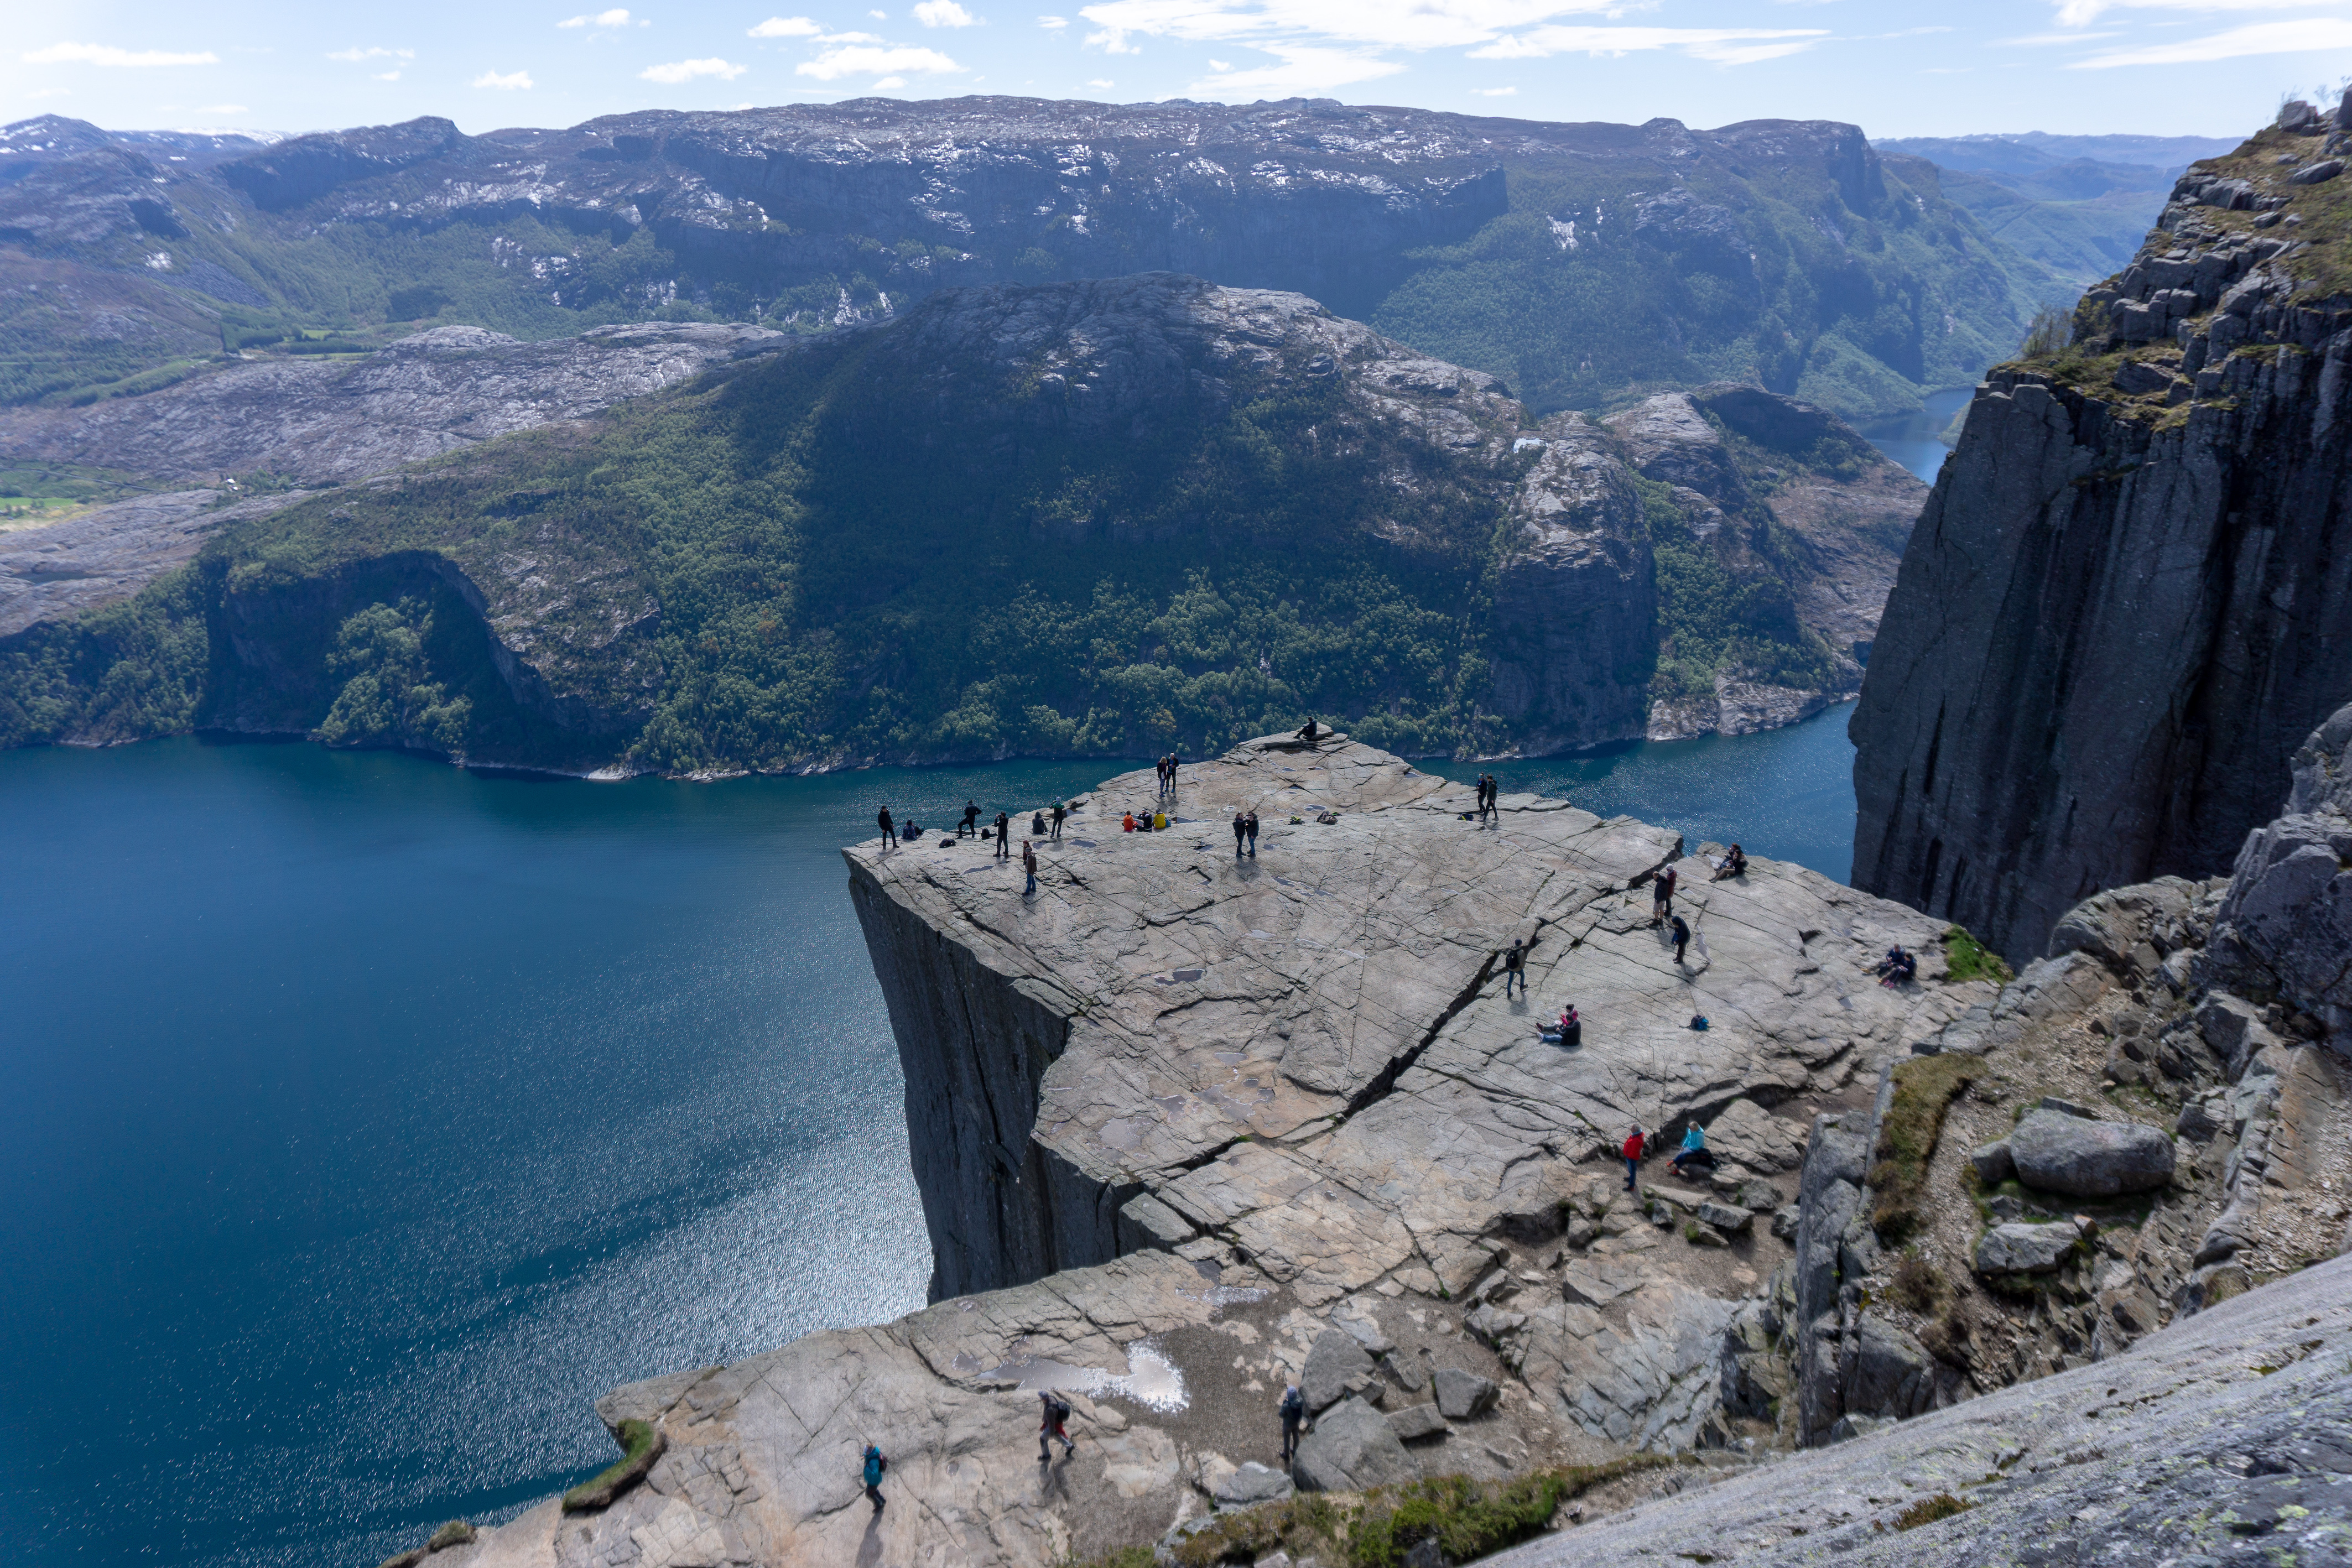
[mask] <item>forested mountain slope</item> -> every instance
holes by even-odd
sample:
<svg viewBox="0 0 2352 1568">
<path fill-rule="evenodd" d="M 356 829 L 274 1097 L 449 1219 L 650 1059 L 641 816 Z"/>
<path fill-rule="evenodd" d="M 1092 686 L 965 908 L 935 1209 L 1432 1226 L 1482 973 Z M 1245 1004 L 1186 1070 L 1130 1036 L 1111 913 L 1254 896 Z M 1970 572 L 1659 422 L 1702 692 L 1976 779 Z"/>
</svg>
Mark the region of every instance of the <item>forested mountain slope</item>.
<svg viewBox="0 0 2352 1568">
<path fill-rule="evenodd" d="M 1664 119 L 1639 127 L 1531 122 L 1295 99 L 1235 108 L 1183 102 L 1127 106 L 975 98 L 606 117 L 566 131 L 509 130 L 469 138 L 438 119 L 302 137 L 266 147 L 179 150 L 48 116 L 0 130 L 0 399 L 77 401 L 149 389 L 225 350 L 317 353 L 376 344 L 399 324 L 475 324 L 529 339 L 644 318 L 740 319 L 805 333 L 885 318 L 943 287 L 1182 270 L 1231 285 L 1301 290 L 1419 349 L 1501 377 L 1537 411 L 1599 407 L 1652 389 L 1748 381 L 1864 419 L 1915 410 L 1922 389 L 1964 385 L 2017 342 L 2034 305 L 2064 290 L 2044 268 L 2000 246 L 1913 165 L 1882 162 L 1853 126 L 1764 120 L 1699 131 Z"/>
<path fill-rule="evenodd" d="M 388 398 L 414 404 L 414 441 L 462 440 L 470 396 L 535 429 L 272 508 L 239 502 L 194 559 L 124 603 L 40 619 L 0 643 L 0 743 L 116 740 L 202 726 L 415 747 L 481 762 L 692 772 L 1027 755 L 1211 749 L 1317 715 L 1414 754 L 1553 750 L 1644 734 L 1776 723 L 1855 685 L 1921 486 L 1822 410 L 1748 387 L 1657 395 L 1603 425 L 1571 411 L 1539 419 L 1488 375 L 1425 357 L 1297 295 L 1228 289 L 1168 273 L 1096 282 L 943 291 L 887 322 L 809 338 L 700 328 L 726 343 L 583 346 L 563 361 L 585 384 L 627 353 L 709 352 L 723 368 L 582 420 L 500 402 L 513 366 L 547 351 L 446 328 L 351 375 L 281 378 L 282 420 L 239 434 L 307 485 L 337 477 L 323 454 Z M 124 450 L 163 450 L 246 379 L 235 371 L 150 394 L 111 436 Z M 79 570 L 63 551 L 0 563 L 30 582 Z"/>
</svg>

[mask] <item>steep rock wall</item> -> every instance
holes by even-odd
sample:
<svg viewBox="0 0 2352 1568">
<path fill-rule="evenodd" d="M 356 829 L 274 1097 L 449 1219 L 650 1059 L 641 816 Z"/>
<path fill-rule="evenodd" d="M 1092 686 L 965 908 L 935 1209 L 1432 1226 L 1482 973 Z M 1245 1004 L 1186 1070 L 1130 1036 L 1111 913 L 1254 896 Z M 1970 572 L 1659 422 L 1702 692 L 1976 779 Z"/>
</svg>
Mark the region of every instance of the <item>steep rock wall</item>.
<svg viewBox="0 0 2352 1568">
<path fill-rule="evenodd" d="M 2326 268 L 2336 240 L 2333 185 L 2290 183 L 2288 166 L 2326 150 L 2316 130 L 2265 131 L 2233 159 L 2191 170 L 2137 265 L 2084 299 L 2074 342 L 1989 376 L 1909 543 L 1853 722 L 1857 802 L 1855 884 L 1956 920 L 2020 961 L 2037 954 L 2062 913 L 2099 888 L 2226 870 L 2248 831 L 2269 818 L 2287 786 L 2286 758 L 2352 688 L 2352 561 L 2345 524 L 2352 486 L 2346 435 L 2352 308 Z"/>
</svg>

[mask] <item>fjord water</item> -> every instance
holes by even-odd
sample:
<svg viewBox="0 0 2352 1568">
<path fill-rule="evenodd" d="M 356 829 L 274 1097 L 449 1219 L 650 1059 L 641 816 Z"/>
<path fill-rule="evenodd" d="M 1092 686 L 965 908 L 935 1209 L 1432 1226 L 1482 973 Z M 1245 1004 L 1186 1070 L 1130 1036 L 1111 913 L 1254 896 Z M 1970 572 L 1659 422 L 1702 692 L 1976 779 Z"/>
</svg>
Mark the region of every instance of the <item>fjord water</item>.
<svg viewBox="0 0 2352 1568">
<path fill-rule="evenodd" d="M 853 773 L 816 779 L 595 785 L 466 772 L 399 755 L 178 740 L 107 750 L 0 754 L 0 1531 L 16 1563 L 364 1568 L 451 1517 L 498 1518 L 610 1462 L 593 1398 L 625 1380 L 750 1354 L 815 1328 L 887 1319 L 922 1303 L 929 1250 L 908 1163 L 898 1062 L 836 853 L 885 804 L 938 824 L 967 796 L 1013 808 L 1090 784 L 1119 766 L 1100 761 Z M 1507 789 L 1549 787 L 1598 811 L 1628 811 L 1843 876 L 1853 819 L 1843 706 L 1785 731 L 1498 767 Z"/>
</svg>

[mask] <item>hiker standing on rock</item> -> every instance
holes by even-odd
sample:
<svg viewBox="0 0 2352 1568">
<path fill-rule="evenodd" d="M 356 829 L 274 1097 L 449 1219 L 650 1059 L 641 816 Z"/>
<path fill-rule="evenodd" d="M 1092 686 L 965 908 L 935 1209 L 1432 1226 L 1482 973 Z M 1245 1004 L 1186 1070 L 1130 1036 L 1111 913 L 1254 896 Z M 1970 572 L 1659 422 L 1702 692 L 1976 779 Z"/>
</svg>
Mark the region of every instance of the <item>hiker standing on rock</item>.
<svg viewBox="0 0 2352 1568">
<path fill-rule="evenodd" d="M 1659 873 L 1654 884 L 1653 926 L 1660 925 L 1672 914 L 1672 904 L 1677 880 L 1677 873 L 1674 868 L 1669 867 Z"/>
<path fill-rule="evenodd" d="M 1041 1391 L 1039 1396 L 1043 1405 L 1043 1416 L 1040 1434 L 1040 1464 L 1047 1463 L 1049 1457 L 1049 1441 L 1058 1439 L 1064 1444 L 1066 1455 L 1074 1452 L 1075 1445 L 1065 1430 L 1065 1425 L 1071 1413 L 1071 1406 L 1052 1391 Z"/>
<path fill-rule="evenodd" d="M 1067 813 L 1063 803 L 1058 801 L 1051 808 L 1050 821 L 1049 841 L 1057 842 L 1061 839 L 1063 825 Z"/>
<path fill-rule="evenodd" d="M 977 833 L 977 821 L 980 815 L 980 809 L 975 802 L 968 799 L 958 831 L 958 837 L 972 836 Z"/>
<path fill-rule="evenodd" d="M 1684 918 L 1678 915 L 1672 917 L 1670 928 L 1675 948 L 1675 961 L 1679 967 L 1685 966 L 1685 953 L 1691 937 L 1691 931 Z"/>
<path fill-rule="evenodd" d="M 1526 983 L 1524 978 L 1525 947 L 1521 939 L 1515 938 L 1510 947 L 1503 954 L 1506 977 L 1506 999 L 1513 996 L 1513 987 L 1517 987 L 1520 995 L 1525 996 Z"/>
<path fill-rule="evenodd" d="M 892 816 L 887 808 L 884 807 L 878 810 L 877 819 L 880 831 L 883 848 L 887 851 L 894 843 L 895 832 Z"/>
<path fill-rule="evenodd" d="M 995 858 L 1002 860 L 1010 859 L 1009 834 L 1010 819 L 1006 812 L 1000 810 L 996 815 L 993 824 L 995 835 Z"/>
<path fill-rule="evenodd" d="M 887 1461 L 876 1446 L 869 1444 L 865 1449 L 862 1473 L 865 1491 L 871 1502 L 874 1513 L 879 1515 L 887 1502 L 879 1490 L 879 1485 L 887 1467 Z"/>
<path fill-rule="evenodd" d="M 1235 841 L 1235 852 L 1237 860 L 1244 854 L 1244 841 L 1246 833 L 1248 812 L 1236 810 L 1232 824 L 1233 834 Z"/>
<path fill-rule="evenodd" d="M 1636 1190 L 1640 1163 L 1645 1145 L 1644 1134 L 1637 1122 L 1622 1145 L 1622 1152 L 1627 1165 L 1626 1187 L 1628 1191 Z"/>
<path fill-rule="evenodd" d="M 1255 859 L 1256 855 L 1256 843 L 1259 828 L 1259 817 L 1254 806 L 1247 814 L 1246 822 L 1246 833 L 1249 858 Z"/>
<path fill-rule="evenodd" d="M 1306 1414 L 1302 1390 L 1294 1380 L 1288 1384 L 1279 1400 L 1278 1408 L 1282 1435 L 1281 1458 L 1286 1467 L 1295 1458 Z"/>
<path fill-rule="evenodd" d="M 1024 839 L 1022 853 L 1024 869 L 1026 876 L 1024 897 L 1034 895 L 1037 886 L 1037 857 L 1032 841 Z"/>
</svg>

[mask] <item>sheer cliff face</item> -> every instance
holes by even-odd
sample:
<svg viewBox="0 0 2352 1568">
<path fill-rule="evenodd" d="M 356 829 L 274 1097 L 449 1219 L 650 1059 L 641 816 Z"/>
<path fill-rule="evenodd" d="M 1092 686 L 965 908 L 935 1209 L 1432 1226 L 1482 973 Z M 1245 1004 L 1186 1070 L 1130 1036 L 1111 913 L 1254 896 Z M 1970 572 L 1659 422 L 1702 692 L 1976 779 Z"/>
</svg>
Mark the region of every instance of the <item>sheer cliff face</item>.
<svg viewBox="0 0 2352 1568">
<path fill-rule="evenodd" d="M 1909 544 L 1853 723 L 1858 809 L 1855 884 L 1963 923 L 2016 958 L 2036 954 L 2064 909 L 2096 890 L 2169 874 L 2217 874 L 2287 789 L 2289 754 L 2352 690 L 2342 650 L 2352 632 L 2352 549 L 2347 549 L 2347 376 L 2352 308 L 2334 270 L 2343 226 L 2327 126 L 2299 120 L 2186 175 L 2137 263 L 2084 298 L 2071 345 L 2000 369 L 1986 381 Z"/>
</svg>

